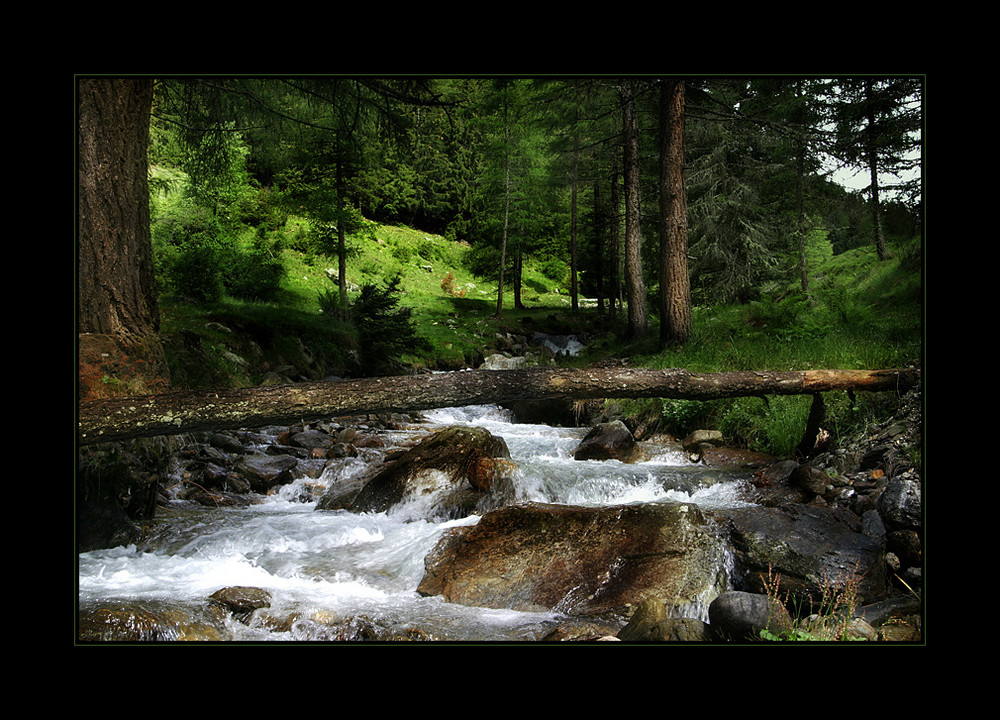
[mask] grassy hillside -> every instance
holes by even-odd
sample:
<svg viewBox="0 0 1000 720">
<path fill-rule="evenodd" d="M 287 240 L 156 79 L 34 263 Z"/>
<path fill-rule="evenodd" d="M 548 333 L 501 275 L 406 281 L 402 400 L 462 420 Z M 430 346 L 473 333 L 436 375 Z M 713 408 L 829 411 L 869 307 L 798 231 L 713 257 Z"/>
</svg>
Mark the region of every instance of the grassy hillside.
<svg viewBox="0 0 1000 720">
<path fill-rule="evenodd" d="M 336 295 L 337 259 L 297 248 L 291 242 L 281 252 L 285 273 L 277 299 L 271 302 L 245 302 L 228 298 L 212 303 L 193 303 L 170 297 L 161 298 L 162 325 L 174 384 L 193 387 L 258 384 L 276 371 L 294 381 L 352 373 L 356 357 L 357 341 L 355 328 L 322 312 L 324 295 Z M 401 279 L 400 304 L 410 308 L 419 335 L 428 341 L 428 348 L 401 357 L 404 364 L 414 369 L 454 369 L 478 364 L 497 334 L 530 323 L 542 330 L 571 332 L 587 324 L 592 318 L 573 318 L 569 313 L 570 300 L 564 288 L 532 266 L 525 269 L 523 299 L 526 309 L 514 311 L 512 293 L 506 292 L 502 319 L 495 318 L 497 284 L 475 279 L 462 263 L 469 246 L 403 227 L 380 226 L 373 235 L 350 239 L 347 272 L 349 295 L 354 298 L 362 284 L 381 284 L 398 275 Z"/>
<path fill-rule="evenodd" d="M 418 334 L 428 341 L 428 348 L 401 357 L 411 369 L 453 369 L 478 365 L 493 349 L 498 334 L 536 329 L 547 332 L 587 334 L 589 351 L 567 362 L 582 364 L 617 359 L 636 366 L 681 367 L 704 372 L 748 369 L 881 368 L 920 365 L 922 354 L 922 298 L 920 245 L 915 242 L 895 247 L 893 260 L 879 263 L 872 249 L 860 248 L 816 262 L 810 273 L 810 297 L 803 296 L 796 282 L 771 288 L 756 301 L 743 305 L 694 308 L 694 333 L 683 348 L 661 352 L 656 347 L 656 317 L 652 317 L 650 338 L 638 344 L 624 344 L 604 317 L 588 307 L 573 315 L 566 288 L 530 264 L 524 271 L 524 310 L 515 311 L 508 292 L 502 319 L 495 318 L 496 285 L 473 277 L 462 263 L 468 246 L 408 228 L 381 226 L 371 235 L 350 240 L 347 277 L 352 291 L 365 284 L 380 284 L 397 275 L 401 278 L 401 304 L 410 308 Z M 322 296 L 336 293 L 336 259 L 298 249 L 290 242 L 281 253 L 286 272 L 277 298 L 271 302 L 223 301 L 197 304 L 162 298 L 162 329 L 175 387 L 249 386 L 269 382 L 312 380 L 357 373 L 357 331 L 353 326 L 322 312 Z M 734 443 L 786 455 L 797 441 L 810 406 L 807 397 L 700 402 L 665 400 L 621 403 L 624 414 L 643 416 L 661 429 L 679 435 L 697 427 L 718 426 Z M 858 399 L 829 398 L 829 423 L 842 432 L 853 431 L 887 412 L 892 399 L 875 395 Z"/>
</svg>

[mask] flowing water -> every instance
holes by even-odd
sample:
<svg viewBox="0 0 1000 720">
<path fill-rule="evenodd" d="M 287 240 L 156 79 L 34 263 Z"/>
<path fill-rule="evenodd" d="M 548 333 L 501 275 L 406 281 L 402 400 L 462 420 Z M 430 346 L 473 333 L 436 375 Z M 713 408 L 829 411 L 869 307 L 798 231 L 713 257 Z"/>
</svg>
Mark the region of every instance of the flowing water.
<svg viewBox="0 0 1000 720">
<path fill-rule="evenodd" d="M 140 544 L 90 552 L 79 555 L 79 605 L 120 601 L 199 606 L 217 589 L 238 585 L 264 588 L 271 592 L 273 615 L 320 612 L 343 617 L 363 615 L 384 627 L 418 627 L 438 640 L 487 641 L 532 640 L 561 620 L 557 613 L 533 613 L 465 607 L 418 595 L 415 590 L 424 572 L 424 560 L 446 528 L 477 523 L 478 515 L 455 521 L 427 521 L 420 505 L 405 505 L 386 513 L 358 514 L 345 511 L 317 511 L 315 502 L 301 502 L 301 481 L 289 485 L 261 504 L 238 508 L 206 508 L 178 500 L 159 512 L 147 540 Z M 490 405 L 426 412 L 430 428 L 455 424 L 481 425 L 505 440 L 519 469 L 516 500 L 594 506 L 679 500 L 707 507 L 737 505 L 738 478 L 687 462 L 677 446 L 657 446 L 647 461 L 631 464 L 573 460 L 572 452 L 587 430 L 514 423 L 506 412 Z M 292 641 L 318 639 L 316 625 L 300 624 L 279 632 L 233 621 L 230 632 L 239 641 Z M 360 472 L 362 460 L 349 460 L 330 468 L 320 483 Z"/>
</svg>

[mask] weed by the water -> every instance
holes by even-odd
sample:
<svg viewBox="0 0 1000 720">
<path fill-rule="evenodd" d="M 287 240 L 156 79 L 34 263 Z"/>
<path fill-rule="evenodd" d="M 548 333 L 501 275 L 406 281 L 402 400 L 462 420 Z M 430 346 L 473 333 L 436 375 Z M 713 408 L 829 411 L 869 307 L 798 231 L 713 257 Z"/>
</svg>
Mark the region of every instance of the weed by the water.
<svg viewBox="0 0 1000 720">
<path fill-rule="evenodd" d="M 855 613 L 859 605 L 859 594 L 862 577 L 857 568 L 834 578 L 825 571 L 819 588 L 820 596 L 816 601 L 793 598 L 787 590 L 782 596 L 780 575 L 769 565 L 766 579 L 762 578 L 765 592 L 772 603 L 779 603 L 787 608 L 790 604 L 800 615 L 809 614 L 798 618 L 794 628 L 778 631 L 770 626 L 760 631 L 760 639 L 770 641 L 850 641 L 861 639 L 852 635 L 849 630 Z M 802 607 L 807 608 L 803 613 Z"/>
</svg>

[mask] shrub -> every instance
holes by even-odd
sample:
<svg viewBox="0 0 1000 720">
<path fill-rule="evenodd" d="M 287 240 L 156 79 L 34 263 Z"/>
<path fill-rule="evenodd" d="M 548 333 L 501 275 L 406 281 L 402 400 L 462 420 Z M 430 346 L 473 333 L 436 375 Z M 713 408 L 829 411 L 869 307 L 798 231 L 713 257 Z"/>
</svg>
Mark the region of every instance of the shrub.
<svg viewBox="0 0 1000 720">
<path fill-rule="evenodd" d="M 322 314 L 331 319 L 337 321 L 342 321 L 348 319 L 348 314 L 349 310 L 342 305 L 340 297 L 340 292 L 339 287 L 335 285 L 331 288 L 326 288 L 320 291 L 318 295 L 318 303 Z"/>
<path fill-rule="evenodd" d="M 455 283 L 455 280 L 451 272 L 448 272 L 443 279 L 441 285 L 443 291 L 448 295 L 454 297 L 464 297 L 467 291 L 463 288 L 458 288 Z"/>
<path fill-rule="evenodd" d="M 565 284 L 567 277 L 568 269 L 565 263 L 560 260 L 554 258 L 550 258 L 541 263 L 539 270 L 545 277 L 554 282 L 561 284 Z"/>
<path fill-rule="evenodd" d="M 702 427 L 710 425 L 713 421 L 713 412 L 718 403 L 693 400 L 673 399 L 660 400 L 660 419 L 665 430 L 677 436 L 683 437 Z"/>
<path fill-rule="evenodd" d="M 262 239 L 258 239 L 250 249 L 235 248 L 229 252 L 223 272 L 223 283 L 228 294 L 238 299 L 268 301 L 276 298 L 285 270 L 281 261 Z"/>
<path fill-rule="evenodd" d="M 374 284 L 362 285 L 361 292 L 352 309 L 352 316 L 357 329 L 362 371 L 368 375 L 385 374 L 393 370 L 403 353 L 428 346 L 427 342 L 416 334 L 411 308 L 399 306 L 400 280 L 397 276 L 381 287 Z"/>
<path fill-rule="evenodd" d="M 218 300 L 223 294 L 224 289 L 221 275 L 224 253 L 223 244 L 218 238 L 205 233 L 197 233 L 185 239 L 176 250 L 167 268 L 168 284 L 180 295 L 193 299 L 211 301 Z"/>
</svg>

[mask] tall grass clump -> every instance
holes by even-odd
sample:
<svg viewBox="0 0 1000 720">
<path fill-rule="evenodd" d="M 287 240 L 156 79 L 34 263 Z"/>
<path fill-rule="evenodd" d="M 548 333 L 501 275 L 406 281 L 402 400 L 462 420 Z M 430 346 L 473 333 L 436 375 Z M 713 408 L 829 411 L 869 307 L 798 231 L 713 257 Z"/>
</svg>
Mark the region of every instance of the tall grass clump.
<svg viewBox="0 0 1000 720">
<path fill-rule="evenodd" d="M 780 457 L 791 457 L 802 439 L 806 426 L 812 401 L 810 396 L 778 396 L 769 398 L 745 397 L 733 399 L 722 413 L 719 422 L 719 429 L 729 442 L 744 446 Z"/>
<path fill-rule="evenodd" d="M 763 580 L 766 593 L 773 603 L 779 603 L 788 608 L 796 619 L 794 628 L 778 630 L 770 627 L 760 630 L 760 639 L 768 641 L 819 641 L 824 642 L 862 640 L 850 632 L 854 614 L 860 604 L 860 590 L 862 578 L 856 567 L 832 578 L 826 571 L 819 583 L 819 597 L 815 599 L 809 598 L 792 598 L 789 591 L 781 592 L 781 575 L 776 573 L 769 566 L 767 579 Z"/>
</svg>

